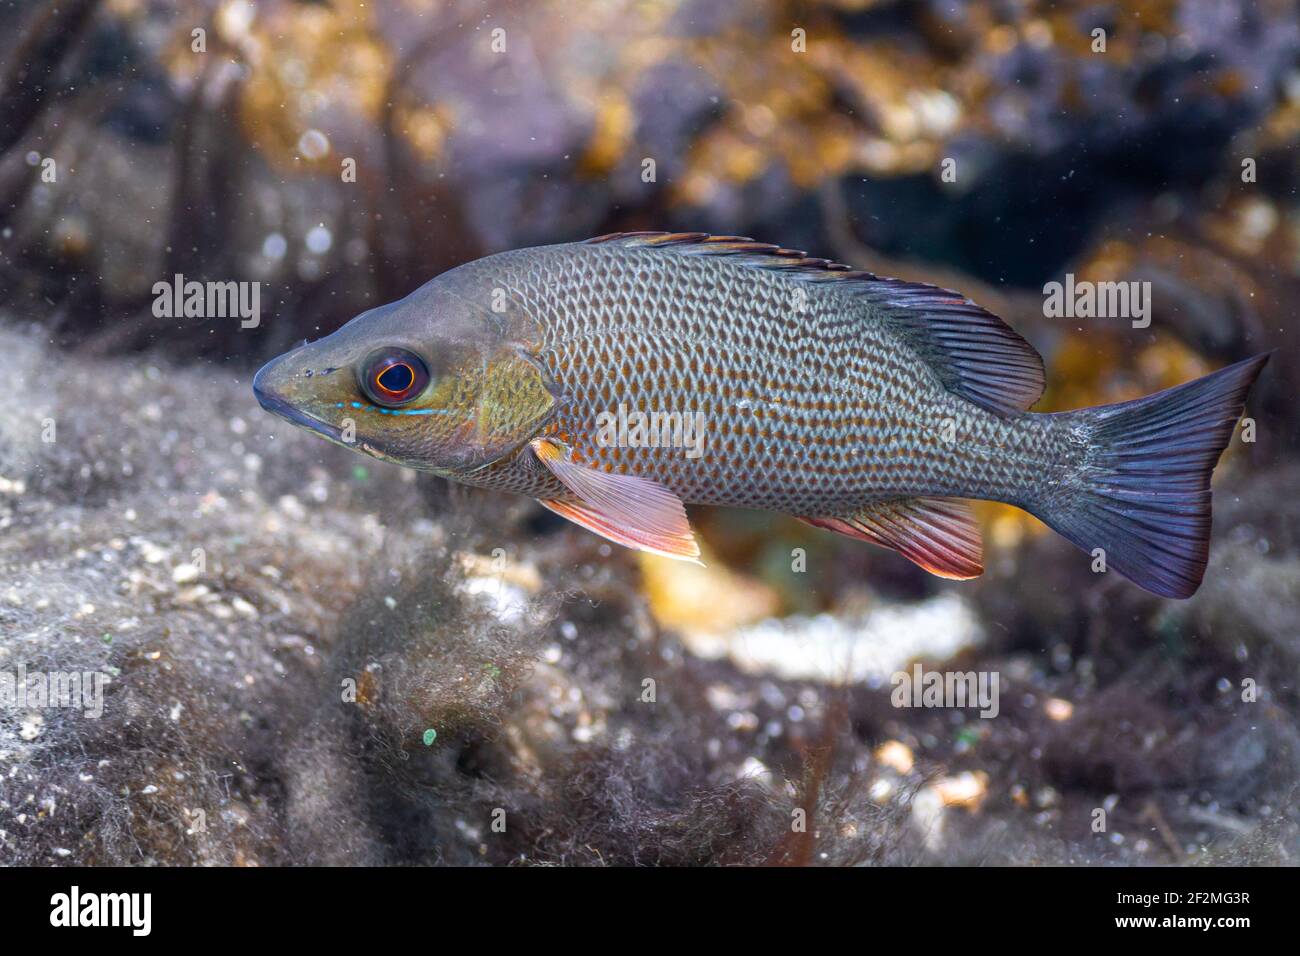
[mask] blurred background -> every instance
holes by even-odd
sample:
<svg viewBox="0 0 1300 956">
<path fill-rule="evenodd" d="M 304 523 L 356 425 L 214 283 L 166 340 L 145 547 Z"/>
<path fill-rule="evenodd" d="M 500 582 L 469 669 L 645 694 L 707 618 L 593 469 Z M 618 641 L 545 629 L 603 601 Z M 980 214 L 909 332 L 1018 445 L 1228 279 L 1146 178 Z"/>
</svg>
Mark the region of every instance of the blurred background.
<svg viewBox="0 0 1300 956">
<path fill-rule="evenodd" d="M 0 363 L 0 667 L 92 669 L 112 675 L 103 718 L 0 710 L 0 860 L 34 863 L 1294 863 L 1300 850 L 1300 481 L 1295 310 L 1300 281 L 1300 10 L 1282 0 L 1121 2 L 758 0 L 265 0 L 0 2 Z M 634 556 L 544 514 L 531 503 L 448 486 L 301 435 L 257 409 L 247 383 L 259 363 L 463 262 L 495 251 L 640 228 L 747 235 L 869 270 L 955 288 L 1006 319 L 1045 355 L 1049 386 L 1039 411 L 1135 398 L 1264 350 L 1278 350 L 1250 398 L 1251 442 L 1235 438 L 1216 475 L 1214 546 L 1204 586 L 1193 600 L 1169 603 L 1089 568 L 1087 558 L 1015 509 L 983 505 L 987 574 L 973 583 L 940 582 L 894 555 L 769 514 L 695 509 L 708 569 Z M 1000 715 L 892 707 L 890 675 L 914 664 L 1000 675 Z M 1152 323 L 1044 317 L 1044 283 L 1078 280 L 1151 282 Z M 156 316 L 153 286 L 185 279 L 260 282 L 261 323 Z"/>
</svg>

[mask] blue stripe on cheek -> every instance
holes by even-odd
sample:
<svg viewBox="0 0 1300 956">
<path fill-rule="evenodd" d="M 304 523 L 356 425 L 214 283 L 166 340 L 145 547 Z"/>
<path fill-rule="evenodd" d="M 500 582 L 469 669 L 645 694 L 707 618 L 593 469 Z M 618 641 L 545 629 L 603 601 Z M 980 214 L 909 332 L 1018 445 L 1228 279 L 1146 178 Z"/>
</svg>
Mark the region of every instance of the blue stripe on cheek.
<svg viewBox="0 0 1300 956">
<path fill-rule="evenodd" d="M 450 410 L 442 409 L 388 409 L 376 406 L 370 406 L 356 401 L 348 403 L 336 403 L 336 408 L 342 409 L 349 405 L 354 409 L 367 409 L 388 415 L 411 416 L 444 415 L 450 414 Z"/>
</svg>

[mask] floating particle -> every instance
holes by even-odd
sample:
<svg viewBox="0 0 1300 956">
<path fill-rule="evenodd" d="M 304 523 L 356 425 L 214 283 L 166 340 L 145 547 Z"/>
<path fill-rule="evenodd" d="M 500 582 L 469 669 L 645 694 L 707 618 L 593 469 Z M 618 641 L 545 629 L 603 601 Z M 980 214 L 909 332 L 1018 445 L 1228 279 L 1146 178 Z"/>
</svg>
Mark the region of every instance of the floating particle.
<svg viewBox="0 0 1300 956">
<path fill-rule="evenodd" d="M 262 248 L 262 255 L 266 258 L 272 260 L 278 260 L 283 258 L 287 250 L 287 240 L 281 233 L 271 233 L 265 237 Z"/>
<path fill-rule="evenodd" d="M 332 246 L 332 235 L 329 229 L 322 224 L 320 224 L 310 230 L 306 235 L 305 242 L 309 252 L 320 255 L 326 253 Z"/>
<path fill-rule="evenodd" d="M 909 774 L 914 767 L 914 757 L 910 748 L 900 741 L 890 740 L 878 747 L 875 754 L 877 761 L 900 774 Z"/>
<path fill-rule="evenodd" d="M 1044 705 L 1044 711 L 1049 719 L 1059 722 L 1067 721 L 1072 717 L 1074 708 L 1072 702 L 1059 698 L 1049 698 Z"/>
<path fill-rule="evenodd" d="M 329 153 L 330 146 L 329 141 L 325 134 L 316 129 L 309 129 L 302 134 L 298 142 L 298 149 L 307 160 L 319 160 Z"/>
</svg>

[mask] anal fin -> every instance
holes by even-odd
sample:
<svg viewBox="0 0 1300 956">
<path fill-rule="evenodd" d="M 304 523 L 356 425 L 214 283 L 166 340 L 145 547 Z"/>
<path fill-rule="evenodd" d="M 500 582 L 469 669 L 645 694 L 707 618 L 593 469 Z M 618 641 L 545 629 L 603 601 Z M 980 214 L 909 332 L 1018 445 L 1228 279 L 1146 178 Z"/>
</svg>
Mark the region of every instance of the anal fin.
<svg viewBox="0 0 1300 956">
<path fill-rule="evenodd" d="M 541 504 L 561 516 L 611 541 L 634 549 L 698 563 L 700 551 L 681 500 L 657 482 L 641 477 L 601 471 L 572 462 L 566 449 L 550 439 L 535 439 L 530 445 L 537 457 L 579 501 L 575 502 L 560 500 L 541 500 Z"/>
<path fill-rule="evenodd" d="M 850 516 L 799 516 L 800 521 L 894 550 L 932 574 L 950 579 L 970 579 L 983 574 L 981 534 L 973 512 L 965 502 L 948 498 L 915 497 L 874 503 Z"/>
</svg>

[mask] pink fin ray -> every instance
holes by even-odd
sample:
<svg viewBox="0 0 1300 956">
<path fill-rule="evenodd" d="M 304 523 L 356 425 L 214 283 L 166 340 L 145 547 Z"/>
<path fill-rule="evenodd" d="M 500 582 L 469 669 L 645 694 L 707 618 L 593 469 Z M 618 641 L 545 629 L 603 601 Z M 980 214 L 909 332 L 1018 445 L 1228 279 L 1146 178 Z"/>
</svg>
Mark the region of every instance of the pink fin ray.
<svg viewBox="0 0 1300 956">
<path fill-rule="evenodd" d="M 554 442 L 546 439 L 535 439 L 530 445 L 538 458 L 580 502 L 542 500 L 542 504 L 550 510 L 609 540 L 624 546 L 672 558 L 698 562 L 700 551 L 681 500 L 657 482 L 642 477 L 604 472 L 572 462 L 566 451 Z"/>
<path fill-rule="evenodd" d="M 913 498 L 880 502 L 847 517 L 799 517 L 800 521 L 897 551 L 928 572 L 941 577 L 962 580 L 977 577 L 983 573 L 981 534 L 969 505 L 959 500 L 940 498 Z"/>
</svg>

